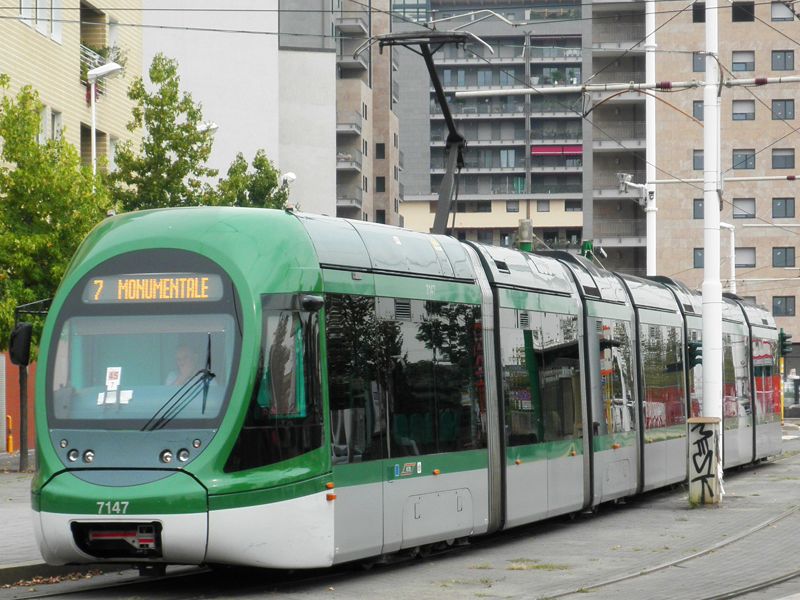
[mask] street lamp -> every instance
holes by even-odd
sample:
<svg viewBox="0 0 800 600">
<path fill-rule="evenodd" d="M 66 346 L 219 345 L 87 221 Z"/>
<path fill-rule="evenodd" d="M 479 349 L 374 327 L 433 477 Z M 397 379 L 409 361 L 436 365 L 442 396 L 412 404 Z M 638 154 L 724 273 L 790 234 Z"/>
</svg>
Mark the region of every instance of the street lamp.
<svg viewBox="0 0 800 600">
<path fill-rule="evenodd" d="M 91 123 L 91 152 L 92 174 L 96 175 L 97 160 L 96 159 L 96 112 L 95 101 L 97 81 L 110 77 L 120 72 L 124 68 L 116 62 L 110 62 L 87 71 L 87 79 L 90 85 Z"/>
</svg>

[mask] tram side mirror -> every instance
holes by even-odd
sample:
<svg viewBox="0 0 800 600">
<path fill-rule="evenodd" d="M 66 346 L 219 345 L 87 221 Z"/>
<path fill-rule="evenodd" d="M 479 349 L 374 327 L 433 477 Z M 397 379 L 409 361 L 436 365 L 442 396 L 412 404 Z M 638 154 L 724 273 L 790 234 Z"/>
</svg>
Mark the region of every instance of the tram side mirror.
<svg viewBox="0 0 800 600">
<path fill-rule="evenodd" d="M 30 350 L 33 327 L 31 323 L 22 322 L 16 324 L 10 336 L 9 349 L 9 357 L 13 365 L 22 366 L 27 366 L 30 362 Z"/>
<path fill-rule="evenodd" d="M 300 303 L 303 310 L 311 313 L 315 313 L 319 311 L 324 305 L 324 300 L 321 296 L 311 295 L 302 295 L 300 301 Z"/>
</svg>

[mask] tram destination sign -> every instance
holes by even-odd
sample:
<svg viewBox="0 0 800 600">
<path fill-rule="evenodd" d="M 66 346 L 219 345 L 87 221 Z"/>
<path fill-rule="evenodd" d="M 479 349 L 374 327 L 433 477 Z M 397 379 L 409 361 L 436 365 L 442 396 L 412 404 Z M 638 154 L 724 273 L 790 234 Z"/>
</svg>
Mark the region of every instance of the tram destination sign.
<svg viewBox="0 0 800 600">
<path fill-rule="evenodd" d="M 91 277 L 83 290 L 82 299 L 84 303 L 91 304 L 158 303 L 163 302 L 211 302 L 220 300 L 223 296 L 223 287 L 221 277 L 215 274 L 189 273 L 148 273 L 146 274 L 121 274 L 106 276 Z"/>
</svg>

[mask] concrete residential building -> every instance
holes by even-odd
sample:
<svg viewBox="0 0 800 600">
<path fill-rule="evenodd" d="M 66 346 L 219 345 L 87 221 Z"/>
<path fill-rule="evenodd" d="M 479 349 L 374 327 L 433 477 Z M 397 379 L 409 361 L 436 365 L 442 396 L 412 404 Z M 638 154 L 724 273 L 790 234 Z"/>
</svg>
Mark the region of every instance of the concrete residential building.
<svg viewBox="0 0 800 600">
<path fill-rule="evenodd" d="M 796 302 L 800 286 L 797 251 L 800 231 L 796 200 L 800 194 L 797 182 L 788 181 L 725 182 L 720 220 L 735 226 L 736 291 L 773 311 L 777 324 L 798 339 L 800 331 Z M 720 99 L 721 145 L 720 161 L 723 177 L 783 176 L 797 174 L 798 135 L 793 131 L 798 125 L 795 104 L 798 93 L 797 83 L 751 87 L 722 88 Z M 736 2 L 719 6 L 719 59 L 722 78 L 796 75 L 795 46 L 786 37 L 796 38 L 800 28 L 796 18 L 783 3 Z M 703 278 L 703 185 L 670 184 L 657 186 L 658 218 L 658 272 L 685 281 L 689 286 L 699 288 Z M 703 90 L 699 89 L 668 96 L 673 108 L 663 103 L 657 103 L 658 177 L 703 178 Z M 704 3 L 696 2 L 693 9 L 675 16 L 673 5 L 658 3 L 658 50 L 656 80 L 704 79 L 704 57 L 696 52 L 704 51 Z M 730 263 L 729 232 L 721 230 L 721 247 L 723 290 L 727 290 Z"/>
<path fill-rule="evenodd" d="M 19 3 L 18 19 L 8 18 L 0 20 L 0 72 L 11 76 L 11 94 L 28 84 L 37 90 L 44 105 L 42 112 L 42 137 L 47 138 L 62 136 L 80 150 L 82 160 L 88 164 L 91 158 L 91 113 L 86 72 L 108 61 L 99 52 L 124 64 L 124 71 L 116 77 L 99 82 L 96 98 L 96 137 L 98 162 L 112 161 L 115 143 L 135 137 L 125 128 L 133 106 L 127 97 L 127 89 L 131 81 L 141 74 L 141 38 L 139 0 L 109 0 L 96 9 L 91 3 L 74 0 L 42 0 L 35 2 L 27 0 Z"/>
<path fill-rule="evenodd" d="M 454 99 L 453 91 L 563 85 L 584 82 L 591 73 L 593 82 L 629 81 L 644 76 L 642 3 L 512 2 L 499 5 L 476 0 L 432 0 L 423 6 L 418 2 L 395 2 L 395 9 L 409 19 L 443 18 L 492 7 L 511 22 L 530 23 L 517 28 L 496 18 L 467 17 L 441 23 L 441 30 L 462 25 L 492 45 L 494 53 L 478 45 L 443 48 L 434 58 L 458 126 L 466 138 L 465 167 L 461 173 L 454 231 L 458 237 L 508 245 L 513 241 L 520 218 L 531 218 L 536 236 L 549 247 L 578 250 L 583 239 L 598 238 L 601 244 L 618 251 L 618 267 L 635 272 L 644 266 L 644 222 L 642 212 L 629 193 L 618 193 L 617 170 L 634 171 L 639 182 L 644 174 L 644 97 L 636 94 L 582 98 L 580 94 L 531 94 L 488 98 Z M 403 135 L 401 146 L 409 159 L 403 176 L 407 192 L 402 212 L 409 227 L 425 231 L 432 225 L 438 190 L 444 170 L 445 125 L 421 58 L 404 52 L 400 74 L 404 91 L 399 110 Z M 429 98 L 429 106 L 419 105 L 418 93 Z M 415 116 L 420 109 L 429 116 L 423 120 Z M 413 25 L 396 23 L 397 28 L 411 29 Z M 581 117 L 593 102 L 589 118 Z"/>
<path fill-rule="evenodd" d="M 148 66 L 158 51 L 178 61 L 182 87 L 202 104 L 204 118 L 217 124 L 214 148 L 208 164 L 223 176 L 239 151 L 249 161 L 262 148 L 279 171 L 296 173 L 297 179 L 290 185 L 290 202 L 309 212 L 335 214 L 335 147 L 336 47 L 332 33 L 332 0 L 234 0 L 222 6 L 212 0 L 144 0 L 143 62 Z"/>
<path fill-rule="evenodd" d="M 386 48 L 382 53 L 376 44 L 354 57 L 354 52 L 371 37 L 391 31 L 390 0 L 375 0 L 367 3 L 342 0 L 335 23 L 337 38 L 336 126 L 337 136 L 337 162 L 336 215 L 343 217 L 400 225 L 399 205 L 403 194 L 399 174 L 403 164 L 399 146 L 399 127 L 394 105 L 399 95 L 399 86 L 395 76 L 397 70 L 396 49 Z"/>
</svg>

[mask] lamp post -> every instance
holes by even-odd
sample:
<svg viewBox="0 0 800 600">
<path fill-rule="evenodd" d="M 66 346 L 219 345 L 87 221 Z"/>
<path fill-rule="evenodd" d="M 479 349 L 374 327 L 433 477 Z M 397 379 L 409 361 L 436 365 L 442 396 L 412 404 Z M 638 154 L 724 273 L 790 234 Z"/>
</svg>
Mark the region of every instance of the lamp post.
<svg viewBox="0 0 800 600">
<path fill-rule="evenodd" d="M 96 86 L 98 81 L 116 74 L 124 68 L 116 62 L 110 62 L 87 71 L 87 79 L 90 85 L 91 123 L 91 152 L 92 174 L 96 175 L 97 162 L 96 157 Z"/>
</svg>

